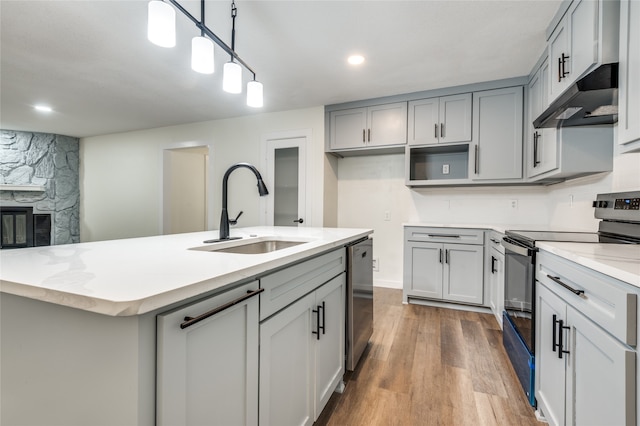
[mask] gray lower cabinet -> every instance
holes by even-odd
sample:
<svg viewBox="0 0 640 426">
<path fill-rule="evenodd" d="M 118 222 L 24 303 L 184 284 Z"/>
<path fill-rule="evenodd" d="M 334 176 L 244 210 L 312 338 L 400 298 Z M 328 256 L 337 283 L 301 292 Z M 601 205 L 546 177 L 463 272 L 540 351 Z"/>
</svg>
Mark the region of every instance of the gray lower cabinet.
<svg viewBox="0 0 640 426">
<path fill-rule="evenodd" d="M 218 295 L 157 317 L 157 425 L 258 425 L 258 296 L 258 280 Z M 220 311 L 190 326 L 184 317 L 194 317 Z M 240 300 L 246 296 L 250 297 L 225 309 L 219 309 L 229 302 Z"/>
<path fill-rule="evenodd" d="M 259 417 L 261 425 L 311 425 L 316 420 L 342 378 L 344 371 L 344 335 L 345 289 L 346 283 L 345 274 L 343 273 L 266 320 L 260 324 L 260 412 Z"/>
<path fill-rule="evenodd" d="M 403 296 L 405 303 L 410 298 L 424 298 L 481 305 L 483 301 L 483 285 L 484 257 L 483 230 L 461 230 L 442 228 L 430 228 L 406 227 L 405 232 L 404 273 L 404 283 Z M 464 244 L 466 238 L 475 243 Z M 444 240 L 452 242 L 438 242 Z"/>
<path fill-rule="evenodd" d="M 536 326 L 536 398 L 538 407 L 550 425 L 636 425 L 636 363 L 637 291 L 618 281 L 545 252 L 540 252 L 537 265 Z M 565 285 L 583 294 L 578 295 L 569 290 Z"/>
<path fill-rule="evenodd" d="M 489 304 L 494 315 L 501 328 L 502 328 L 502 313 L 504 309 L 505 258 L 504 247 L 500 244 L 503 234 L 495 231 L 491 231 L 487 247 L 487 272 L 488 276 L 487 280 L 489 299 Z"/>
</svg>

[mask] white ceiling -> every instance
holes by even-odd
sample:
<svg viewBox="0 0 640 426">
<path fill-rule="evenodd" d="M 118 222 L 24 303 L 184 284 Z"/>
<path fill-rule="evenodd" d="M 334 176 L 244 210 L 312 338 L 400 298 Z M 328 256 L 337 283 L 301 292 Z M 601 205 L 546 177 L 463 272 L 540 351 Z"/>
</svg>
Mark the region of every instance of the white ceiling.
<svg viewBox="0 0 640 426">
<path fill-rule="evenodd" d="M 264 86 L 265 107 L 258 110 L 245 106 L 245 95 L 230 95 L 221 90 L 221 66 L 229 57 L 217 48 L 215 75 L 200 75 L 190 70 L 190 39 L 199 32 L 184 15 L 177 13 L 177 47 L 165 50 L 150 43 L 146 37 L 147 0 L 61 1 L 0 0 L 0 129 L 46 132 L 81 137 L 144 129 L 260 113 L 324 105 L 525 75 L 529 72 L 544 48 L 546 27 L 559 6 L 561 0 L 461 1 L 253 1 L 237 0 L 236 53 L 254 69 Z M 230 46 L 230 1 L 206 0 L 206 25 Z M 347 55 L 358 52 L 366 57 L 365 64 L 356 69 L 346 63 Z M 190 0 L 181 2 L 194 16 L 199 16 L 199 1 Z M 32 109 L 36 103 L 49 104 L 55 111 L 46 115 Z"/>
</svg>

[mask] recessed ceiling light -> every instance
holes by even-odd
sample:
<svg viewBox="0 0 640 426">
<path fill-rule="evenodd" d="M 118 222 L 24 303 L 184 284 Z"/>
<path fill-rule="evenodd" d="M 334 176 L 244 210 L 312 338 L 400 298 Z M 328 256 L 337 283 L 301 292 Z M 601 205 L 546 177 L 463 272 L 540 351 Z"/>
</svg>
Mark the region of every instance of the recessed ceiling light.
<svg viewBox="0 0 640 426">
<path fill-rule="evenodd" d="M 353 55 L 348 58 L 348 63 L 352 65 L 358 65 L 362 64 L 365 60 L 365 59 L 363 56 L 359 55 Z"/>
<path fill-rule="evenodd" d="M 36 105 L 34 108 L 39 111 L 44 112 L 52 112 L 52 108 L 48 106 L 42 105 Z"/>
</svg>

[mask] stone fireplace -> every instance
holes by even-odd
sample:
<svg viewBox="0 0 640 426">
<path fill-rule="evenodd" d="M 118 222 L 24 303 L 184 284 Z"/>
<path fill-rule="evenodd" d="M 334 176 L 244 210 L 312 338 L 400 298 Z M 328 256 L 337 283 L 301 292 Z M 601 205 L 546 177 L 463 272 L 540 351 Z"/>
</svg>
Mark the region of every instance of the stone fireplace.
<svg viewBox="0 0 640 426">
<path fill-rule="evenodd" d="M 80 241 L 79 228 L 79 138 L 51 134 L 5 130 L 0 130 L 0 207 L 33 207 L 33 214 L 51 214 L 51 244 L 59 244 L 76 243 Z"/>
</svg>

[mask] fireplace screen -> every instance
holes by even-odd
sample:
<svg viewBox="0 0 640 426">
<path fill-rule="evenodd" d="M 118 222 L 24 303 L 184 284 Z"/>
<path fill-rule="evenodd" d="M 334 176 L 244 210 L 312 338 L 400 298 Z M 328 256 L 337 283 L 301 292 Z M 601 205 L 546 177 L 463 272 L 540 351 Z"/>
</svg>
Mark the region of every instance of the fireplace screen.
<svg viewBox="0 0 640 426">
<path fill-rule="evenodd" d="M 51 245 L 51 214 L 33 214 L 33 207 L 0 207 L 0 248 L 4 249 L 11 248 L 16 248 Z"/>
</svg>

